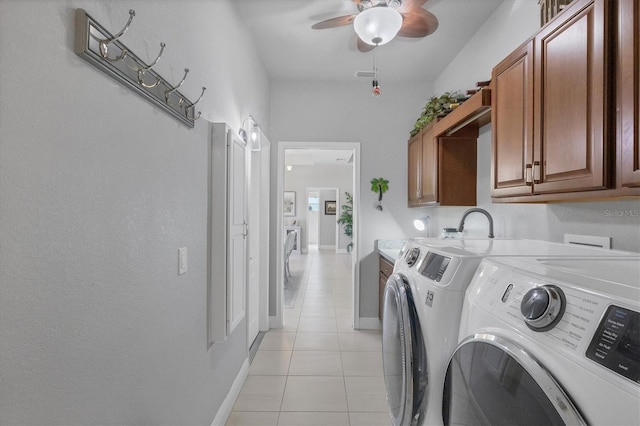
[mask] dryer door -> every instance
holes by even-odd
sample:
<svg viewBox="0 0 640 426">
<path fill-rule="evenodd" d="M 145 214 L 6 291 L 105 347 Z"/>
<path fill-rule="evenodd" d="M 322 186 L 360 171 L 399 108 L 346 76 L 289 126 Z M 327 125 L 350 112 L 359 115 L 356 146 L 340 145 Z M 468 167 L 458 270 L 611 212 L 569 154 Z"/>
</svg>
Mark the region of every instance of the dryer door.
<svg viewBox="0 0 640 426">
<path fill-rule="evenodd" d="M 383 345 L 383 365 L 388 403 L 393 426 L 405 426 L 419 424 L 424 415 L 427 389 L 427 361 L 424 341 L 420 327 L 410 287 L 405 277 L 399 274 L 393 274 L 386 283 L 384 295 L 382 347 Z"/>
<path fill-rule="evenodd" d="M 487 334 L 477 334 L 466 339 L 459 345 L 452 357 L 446 374 L 443 399 L 443 420 L 445 425 L 453 424 L 460 425 L 582 425 L 587 424 L 562 388 L 546 369 L 537 362 L 526 350 L 512 342 L 498 336 Z"/>
</svg>

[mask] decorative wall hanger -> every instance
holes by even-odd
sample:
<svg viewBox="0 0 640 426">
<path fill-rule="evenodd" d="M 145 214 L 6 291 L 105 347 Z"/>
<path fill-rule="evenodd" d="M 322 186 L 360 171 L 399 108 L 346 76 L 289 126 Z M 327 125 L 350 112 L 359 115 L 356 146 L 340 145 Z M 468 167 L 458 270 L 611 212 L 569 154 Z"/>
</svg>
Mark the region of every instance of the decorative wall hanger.
<svg viewBox="0 0 640 426">
<path fill-rule="evenodd" d="M 75 52 L 82 58 L 97 68 L 137 93 L 156 106 L 170 114 L 189 127 L 194 127 L 194 121 L 201 117 L 201 112 L 195 113 L 195 105 L 201 100 L 207 88 L 203 87 L 199 97 L 195 102 L 191 101 L 178 90 L 185 82 L 190 69 L 185 68 L 185 73 L 181 81 L 174 86 L 152 69 L 162 56 L 166 46 L 164 42 L 160 42 L 160 52 L 154 61 L 148 65 L 123 44 L 119 40 L 128 30 L 135 16 L 135 10 L 129 10 L 129 19 L 122 30 L 113 35 L 97 22 L 80 7 L 76 12 L 76 27 Z"/>
</svg>

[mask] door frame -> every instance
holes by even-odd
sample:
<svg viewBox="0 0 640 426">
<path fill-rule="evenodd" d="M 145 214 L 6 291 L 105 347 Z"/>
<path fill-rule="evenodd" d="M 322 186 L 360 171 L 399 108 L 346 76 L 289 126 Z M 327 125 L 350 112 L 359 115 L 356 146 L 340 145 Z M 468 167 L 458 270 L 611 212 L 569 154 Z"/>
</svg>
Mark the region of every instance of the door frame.
<svg viewBox="0 0 640 426">
<path fill-rule="evenodd" d="M 248 229 L 247 296 L 246 300 L 247 304 L 246 310 L 247 316 L 247 343 L 250 348 L 253 342 L 250 331 L 250 320 L 255 313 L 251 311 L 250 299 L 252 295 L 250 288 L 252 276 L 258 276 L 258 299 L 257 303 L 258 317 L 258 332 L 269 330 L 269 212 L 270 190 L 270 142 L 261 130 L 261 150 L 256 152 L 248 150 L 248 166 L 247 164 L 249 190 L 248 217 L 249 228 Z M 258 254 L 258 259 L 253 263 L 251 259 L 252 247 Z M 257 272 L 252 275 L 251 265 L 256 266 Z M 251 187 L 256 178 L 259 183 L 256 187 Z"/>
<path fill-rule="evenodd" d="M 353 231 L 355 236 L 353 249 L 351 253 L 352 259 L 352 321 L 354 329 L 359 329 L 359 273 L 360 223 L 359 217 L 360 207 L 360 142 L 295 142 L 287 141 L 278 143 L 277 162 L 277 204 L 276 209 L 277 213 L 276 222 L 276 245 L 278 249 L 276 255 L 276 314 L 273 320 L 272 328 L 283 328 L 284 310 L 284 253 L 280 248 L 284 246 L 282 231 L 284 225 L 283 208 L 283 198 L 285 174 L 285 149 L 330 149 L 353 150 L 353 196 L 354 200 L 353 211 Z"/>
</svg>

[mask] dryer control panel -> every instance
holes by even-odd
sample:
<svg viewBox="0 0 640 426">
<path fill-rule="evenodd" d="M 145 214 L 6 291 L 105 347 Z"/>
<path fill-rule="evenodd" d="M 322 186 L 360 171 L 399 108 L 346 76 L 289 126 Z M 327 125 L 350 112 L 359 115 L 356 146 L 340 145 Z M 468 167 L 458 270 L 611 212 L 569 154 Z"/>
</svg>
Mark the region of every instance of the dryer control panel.
<svg viewBox="0 0 640 426">
<path fill-rule="evenodd" d="M 587 357 L 601 365 L 640 384 L 640 313 L 615 305 L 610 305 L 607 310 L 586 352 Z"/>
<path fill-rule="evenodd" d="M 485 260 L 480 266 L 467 292 L 468 301 L 499 319 L 505 324 L 518 330 L 524 335 L 539 342 L 545 347 L 572 357 L 584 357 L 636 383 L 640 383 L 640 313 L 612 302 L 611 298 L 604 294 L 597 294 L 572 283 L 559 282 L 547 277 L 524 274 L 514 269 L 499 267 Z M 525 307 L 532 290 L 541 290 L 549 287 L 559 288 L 566 299 L 566 308 L 556 324 L 552 327 L 534 331 L 523 317 L 523 300 Z"/>
</svg>

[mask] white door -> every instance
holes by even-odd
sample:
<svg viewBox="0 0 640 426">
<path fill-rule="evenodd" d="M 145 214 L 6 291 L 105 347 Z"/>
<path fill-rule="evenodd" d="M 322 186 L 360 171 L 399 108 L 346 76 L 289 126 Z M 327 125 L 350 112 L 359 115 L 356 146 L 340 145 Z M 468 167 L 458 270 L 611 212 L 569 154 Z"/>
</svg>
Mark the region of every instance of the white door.
<svg viewBox="0 0 640 426">
<path fill-rule="evenodd" d="M 245 316 L 246 296 L 247 260 L 247 198 L 246 143 L 234 133 L 229 130 L 227 139 L 228 147 L 229 182 L 228 203 L 228 213 L 229 221 L 227 254 L 228 252 L 227 277 L 228 290 L 227 301 L 228 325 L 228 335 L 232 332 Z"/>
<path fill-rule="evenodd" d="M 251 152 L 250 156 L 249 173 L 249 198 L 251 202 L 248 207 L 249 209 L 249 233 L 248 237 L 249 247 L 249 261 L 247 291 L 247 318 L 248 336 L 247 334 L 248 346 L 250 347 L 258 334 L 260 326 L 260 247 L 261 231 L 260 222 L 261 200 L 261 152 Z"/>
</svg>

